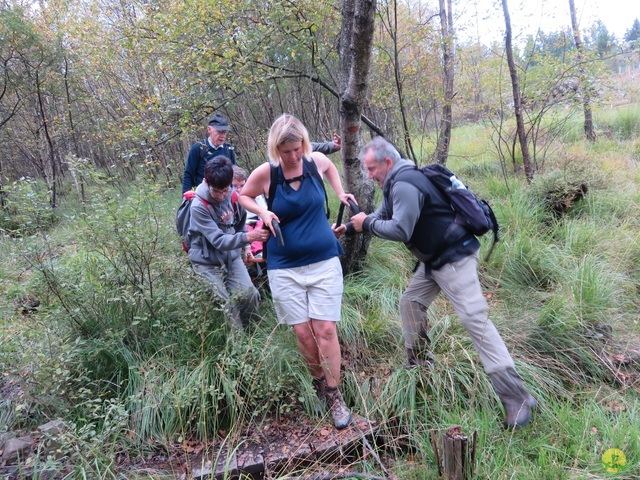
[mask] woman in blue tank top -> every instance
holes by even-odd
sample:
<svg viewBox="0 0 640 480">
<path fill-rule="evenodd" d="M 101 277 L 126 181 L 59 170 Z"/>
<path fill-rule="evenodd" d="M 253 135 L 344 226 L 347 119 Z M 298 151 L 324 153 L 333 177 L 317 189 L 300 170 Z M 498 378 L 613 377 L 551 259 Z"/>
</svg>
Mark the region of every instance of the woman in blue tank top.
<svg viewBox="0 0 640 480">
<path fill-rule="evenodd" d="M 338 256 L 343 253 L 335 233 L 326 219 L 324 189 L 310 172 L 309 160 L 314 162 L 320 175 L 328 182 L 342 203 L 348 204 L 347 199 L 356 200 L 353 196 L 344 192 L 337 169 L 325 155 L 317 152 L 312 153 L 307 130 L 297 118 L 284 113 L 272 125 L 268 139 L 269 163 L 262 164 L 250 174 L 238 202 L 246 209 L 259 215 L 273 233 L 272 221 L 279 222 L 285 246 L 280 248 L 274 234 L 267 244 L 267 271 L 274 305 L 280 323 L 291 325 L 295 333 L 299 349 L 308 365 L 319 400 L 330 409 L 336 429 L 348 426 L 351 416 L 339 390 L 341 359 L 341 351 L 338 341 L 336 325 L 340 318 L 343 283 L 342 269 Z M 268 198 L 271 180 L 271 165 L 277 166 L 279 179 L 270 210 L 257 204 L 255 198 L 263 194 Z"/>
</svg>

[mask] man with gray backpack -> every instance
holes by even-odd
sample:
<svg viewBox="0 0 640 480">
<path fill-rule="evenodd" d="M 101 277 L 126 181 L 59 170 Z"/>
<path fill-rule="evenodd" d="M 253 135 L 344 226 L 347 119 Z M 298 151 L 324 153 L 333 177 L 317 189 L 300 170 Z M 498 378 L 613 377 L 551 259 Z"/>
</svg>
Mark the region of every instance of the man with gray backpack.
<svg viewBox="0 0 640 480">
<path fill-rule="evenodd" d="M 505 427 L 521 427 L 530 422 L 536 401 L 526 388 L 517 372 L 512 358 L 495 326 L 488 317 L 488 304 L 482 293 L 477 268 L 480 241 L 475 237 L 493 229 L 497 241 L 497 223 L 487 203 L 479 201 L 453 174 L 446 180 L 450 183 L 447 189 L 438 184 L 438 169 L 428 168 L 418 169 L 413 162 L 403 159 L 393 145 L 382 137 L 376 137 L 362 148 L 360 156 L 370 178 L 374 180 L 383 191 L 383 199 L 379 208 L 372 214 L 359 213 L 351 217 L 350 223 L 337 228 L 337 234 L 367 232 L 387 240 L 402 241 L 420 262 L 419 266 L 401 298 L 400 305 L 408 367 L 431 366 L 435 360 L 429 351 L 428 321 L 427 310 L 441 290 L 445 293 L 470 336 L 485 370 L 506 411 Z M 460 202 L 453 196 L 464 193 L 467 201 Z"/>
</svg>

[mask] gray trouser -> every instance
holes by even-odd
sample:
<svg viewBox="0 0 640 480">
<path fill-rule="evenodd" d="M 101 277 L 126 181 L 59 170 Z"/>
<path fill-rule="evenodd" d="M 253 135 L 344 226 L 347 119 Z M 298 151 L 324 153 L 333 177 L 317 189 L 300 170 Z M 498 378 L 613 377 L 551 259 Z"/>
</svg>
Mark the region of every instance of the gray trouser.
<svg viewBox="0 0 640 480">
<path fill-rule="evenodd" d="M 235 327 L 242 328 L 248 324 L 252 316 L 256 314 L 260 297 L 259 293 L 252 283 L 249 275 L 241 257 L 237 257 L 228 267 L 220 267 L 193 263 L 193 268 L 196 274 L 204 278 L 212 284 L 214 293 L 224 301 L 225 312 L 230 323 Z"/>
<path fill-rule="evenodd" d="M 503 370 L 510 367 L 514 368 L 514 363 L 500 335 L 494 325 L 488 318 L 488 305 L 483 295 L 478 276 L 477 268 L 478 252 L 459 261 L 447 264 L 438 270 L 432 271 L 430 276 L 426 278 L 424 264 L 420 265 L 402 296 L 400 304 L 404 336 L 405 347 L 420 350 L 426 349 L 429 345 L 427 309 L 441 290 L 453 304 L 455 311 L 471 337 L 472 341 L 487 374 Z"/>
</svg>

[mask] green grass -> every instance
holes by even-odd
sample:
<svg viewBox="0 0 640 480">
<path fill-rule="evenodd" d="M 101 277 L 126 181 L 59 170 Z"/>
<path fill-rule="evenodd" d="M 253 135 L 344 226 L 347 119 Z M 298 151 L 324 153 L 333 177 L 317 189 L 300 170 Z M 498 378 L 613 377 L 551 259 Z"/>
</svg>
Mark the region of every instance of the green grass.
<svg viewBox="0 0 640 480">
<path fill-rule="evenodd" d="M 614 110 L 608 110 L 600 112 L 598 126 L 601 129 L 612 133 L 617 140 L 622 141 L 627 141 L 640 136 L 640 107 L 637 105 L 630 105 Z"/>
<path fill-rule="evenodd" d="M 621 140 L 602 139 L 594 146 L 577 139 L 547 164 L 531 186 L 503 169 L 474 139 L 487 133 L 476 127 L 455 132 L 460 141 L 450 165 L 472 188 L 491 202 L 501 223 L 501 240 L 489 261 L 480 263 L 481 277 L 493 319 L 513 355 L 522 377 L 540 403 L 533 424 L 517 432 L 501 430 L 501 406 L 464 330 L 444 296 L 437 299 L 429 312 L 431 344 L 437 361 L 433 371 L 405 370 L 398 301 L 416 263 L 401 245 L 373 239 L 364 270 L 346 278 L 340 334 L 345 364 L 343 383 L 345 396 L 353 410 L 379 423 L 379 452 L 399 479 L 436 479 L 437 471 L 428 432 L 459 424 L 467 434 L 478 432 L 477 478 L 520 479 L 637 478 L 640 474 L 640 405 L 637 390 L 621 383 L 622 374 L 638 379 L 637 365 L 614 366 L 607 355 L 627 355 L 640 344 L 638 317 L 640 270 L 640 169 L 630 159 L 631 146 Z M 67 478 L 121 478 L 122 468 L 113 460 L 122 455 L 143 456 L 156 449 L 169 450 L 188 438 L 211 442 L 226 433 L 230 443 L 246 425 L 258 427 L 271 418 L 304 415 L 314 418 L 312 386 L 290 329 L 278 326 L 267 294 L 261 306 L 261 321 L 242 334 L 230 332 L 215 300 L 194 276 L 174 234 L 173 219 L 179 203 L 179 192 L 111 186 L 107 182 L 89 187 L 91 202 L 81 207 L 71 189 L 57 216 L 60 220 L 35 236 L 0 237 L 0 365 L 5 389 L 20 387 L 21 396 L 0 402 L 0 431 L 27 431 L 53 417 L 67 421 L 62 457 L 32 454 L 28 472 L 66 472 Z M 571 204 L 563 216 L 549 211 L 549 194 L 569 191 L 578 182 L 590 185 L 586 197 Z M 605 473 L 600 457 L 608 448 L 619 448 L 627 455 L 628 467 L 620 473 Z M 15 301 L 27 294 L 41 298 L 41 308 L 29 317 L 16 313 Z M 356 466 L 362 471 L 378 473 L 377 463 L 367 460 Z M 595 334 L 610 325 L 613 336 L 608 344 Z M 128 471 L 128 478 L 161 478 Z M 483 252 L 487 251 L 491 239 L 483 238 Z M 332 197 L 334 218 L 338 206 Z"/>
</svg>

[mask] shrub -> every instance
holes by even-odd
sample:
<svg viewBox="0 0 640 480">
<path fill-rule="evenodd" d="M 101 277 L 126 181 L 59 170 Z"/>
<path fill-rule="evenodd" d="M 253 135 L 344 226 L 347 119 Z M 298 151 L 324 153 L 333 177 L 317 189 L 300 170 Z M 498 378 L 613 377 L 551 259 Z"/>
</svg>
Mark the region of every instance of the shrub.
<svg viewBox="0 0 640 480">
<path fill-rule="evenodd" d="M 13 236 L 27 236 L 49 230 L 59 219 L 49 204 L 48 194 L 40 182 L 29 178 L 25 178 L 5 186 L 2 193 L 3 205 L 0 211 L 0 231 Z"/>
</svg>

